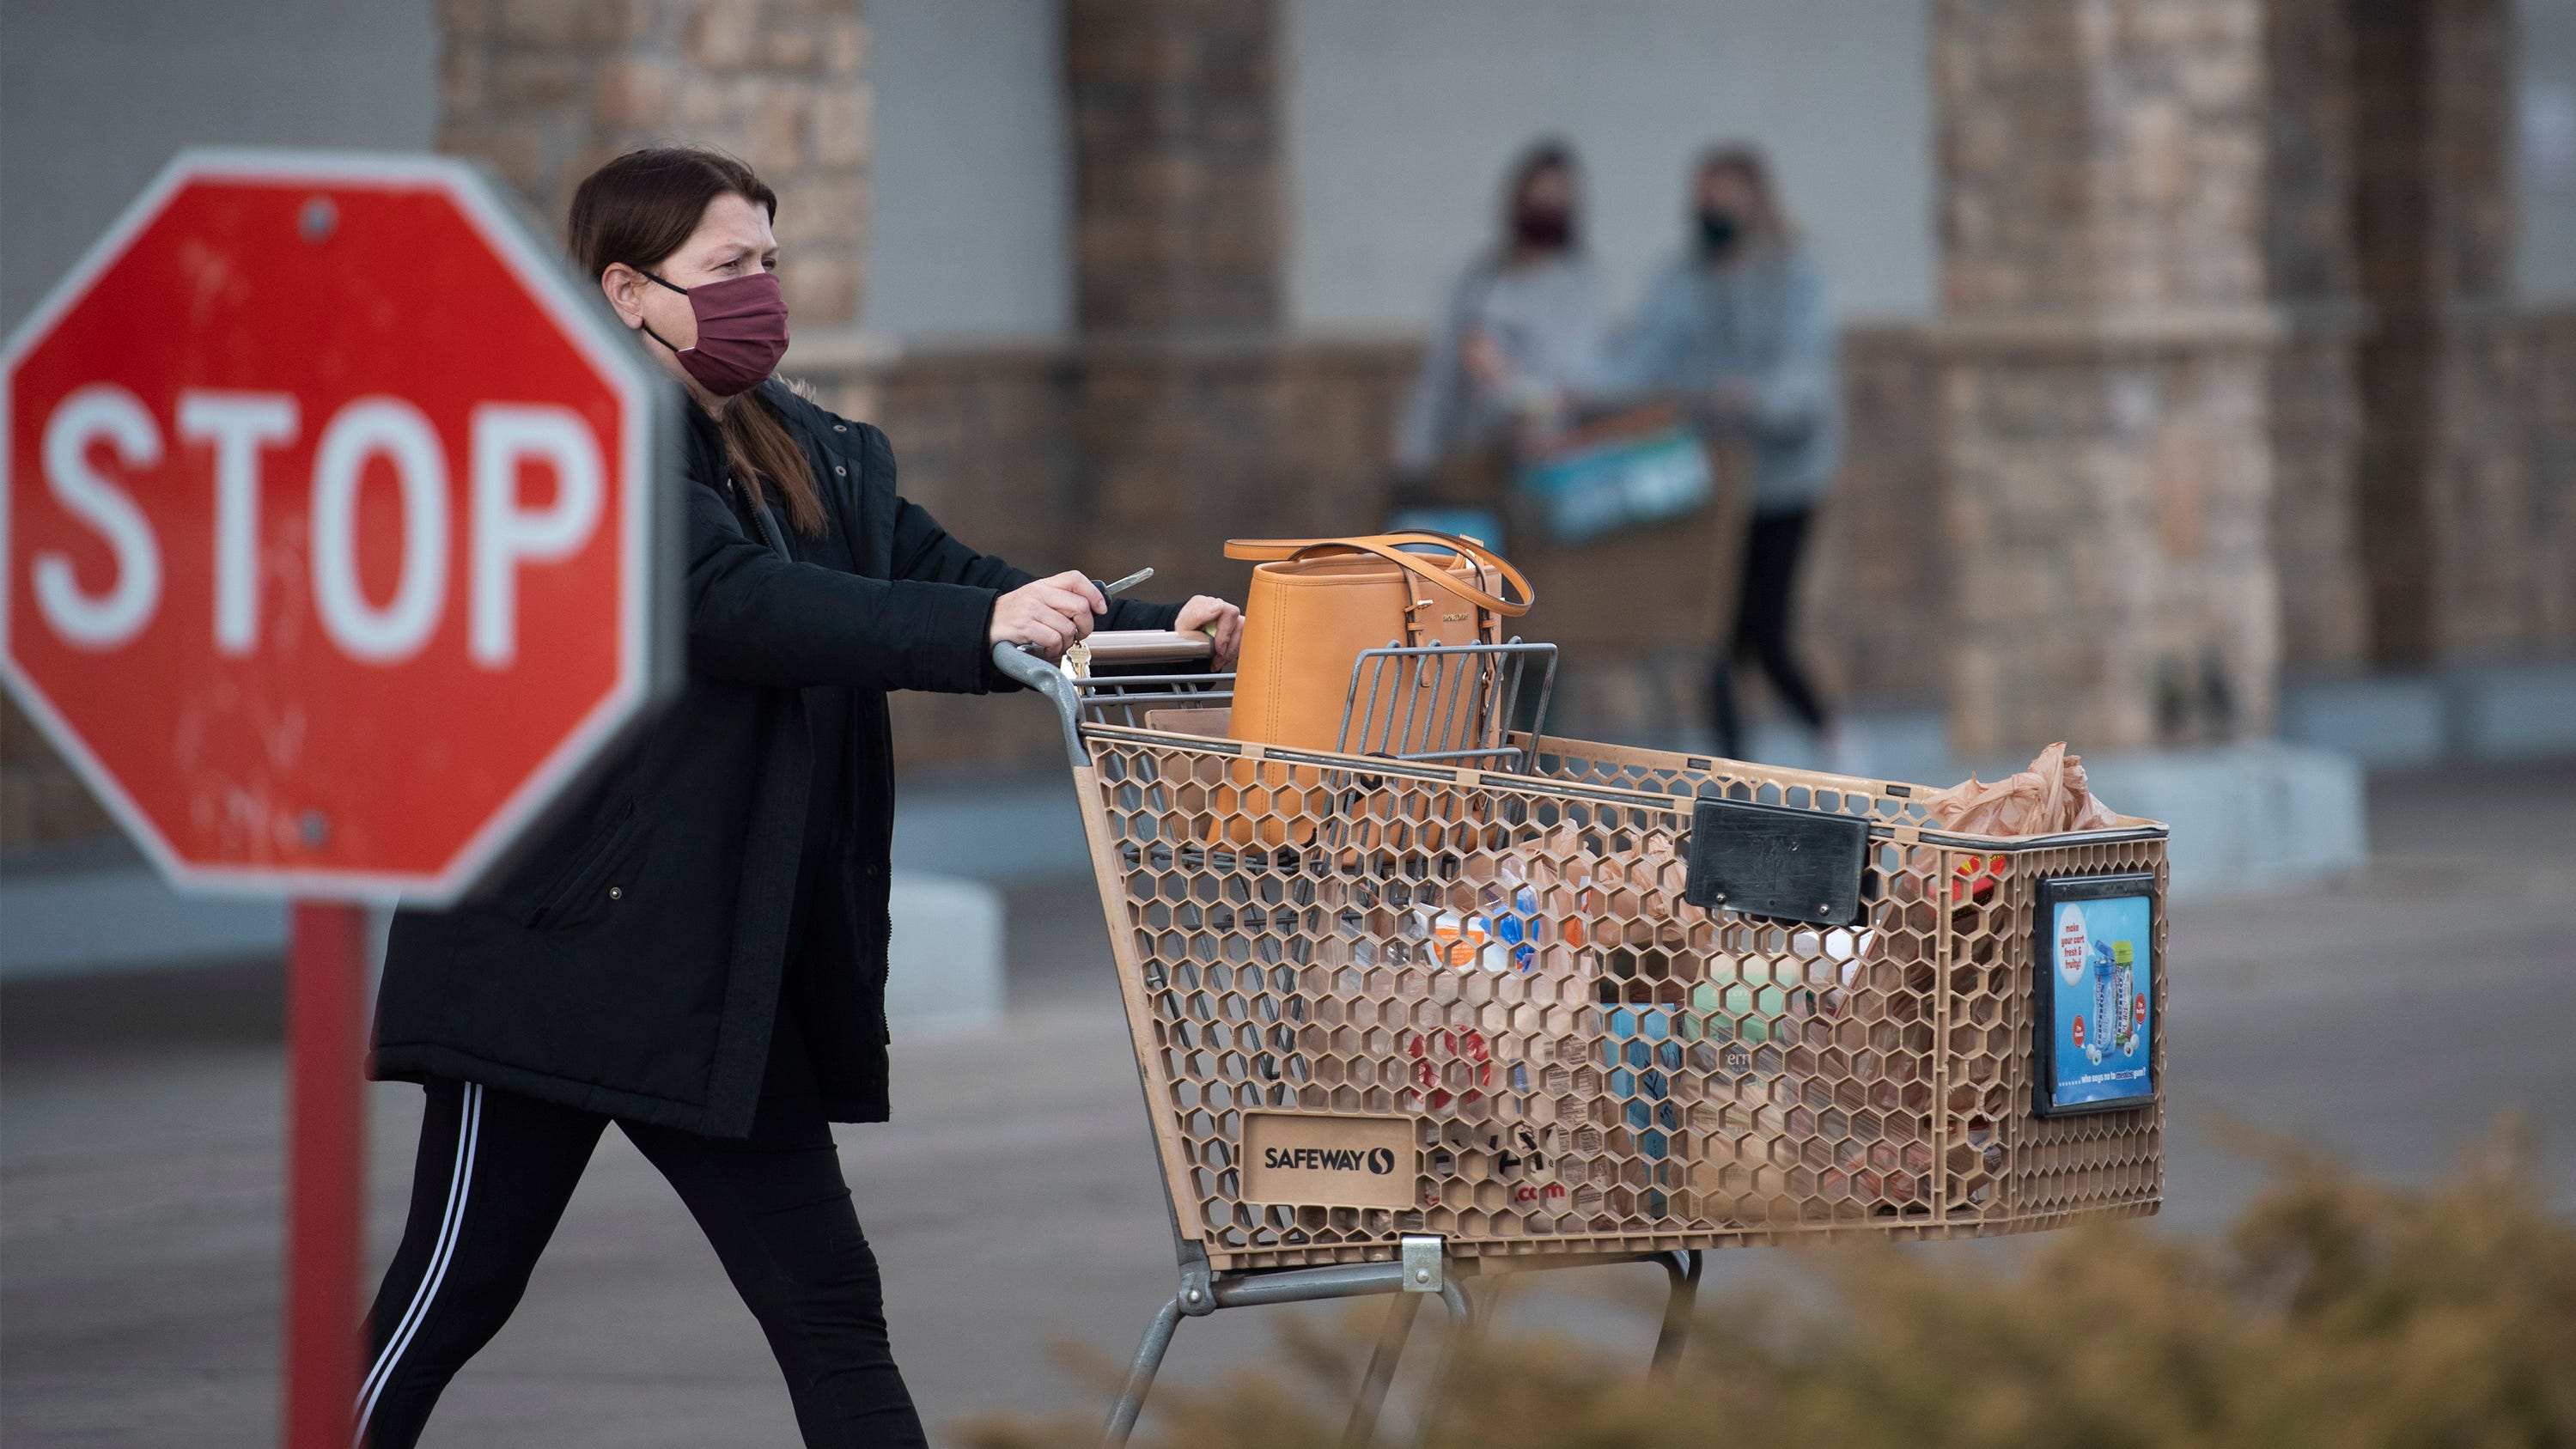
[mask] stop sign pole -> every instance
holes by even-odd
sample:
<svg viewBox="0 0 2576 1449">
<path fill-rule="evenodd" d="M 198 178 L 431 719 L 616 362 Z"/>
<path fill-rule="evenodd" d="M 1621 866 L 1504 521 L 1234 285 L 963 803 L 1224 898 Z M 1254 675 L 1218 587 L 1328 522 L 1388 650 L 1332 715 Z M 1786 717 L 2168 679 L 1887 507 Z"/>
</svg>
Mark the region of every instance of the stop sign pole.
<svg viewBox="0 0 2576 1449">
<path fill-rule="evenodd" d="M 352 1329 L 362 1311 L 367 1151 L 362 1080 L 367 919 L 364 906 L 308 898 L 292 905 L 288 981 L 288 1201 L 282 1442 L 293 1449 L 348 1445 L 352 1440 L 352 1405 L 359 1403 L 361 1339 Z"/>
<path fill-rule="evenodd" d="M 284 1442 L 296 1449 L 339 1449 L 363 1432 L 388 1366 L 360 1364 L 360 1278 L 365 1256 L 363 1054 L 368 906 L 456 904 L 668 691 L 680 674 L 675 585 L 676 495 L 655 470 L 673 453 L 671 390 L 542 227 L 478 169 L 446 157 L 189 150 L 175 160 L 8 339 L 0 401 L 0 678 L 160 872 L 178 889 L 292 900 Z"/>
</svg>

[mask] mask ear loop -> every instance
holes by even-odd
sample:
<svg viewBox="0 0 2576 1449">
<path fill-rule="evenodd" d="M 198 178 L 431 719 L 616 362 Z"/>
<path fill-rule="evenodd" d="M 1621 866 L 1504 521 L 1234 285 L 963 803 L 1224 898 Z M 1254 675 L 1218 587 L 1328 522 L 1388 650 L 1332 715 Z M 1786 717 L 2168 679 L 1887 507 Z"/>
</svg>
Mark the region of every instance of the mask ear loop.
<svg viewBox="0 0 2576 1449">
<path fill-rule="evenodd" d="M 639 269 L 636 274 L 685 297 L 689 294 L 689 289 L 681 287 L 653 274 Z M 639 315 L 639 326 L 645 334 L 676 355 L 684 350 L 676 347 L 653 330 L 648 322 L 643 322 Z"/>
</svg>

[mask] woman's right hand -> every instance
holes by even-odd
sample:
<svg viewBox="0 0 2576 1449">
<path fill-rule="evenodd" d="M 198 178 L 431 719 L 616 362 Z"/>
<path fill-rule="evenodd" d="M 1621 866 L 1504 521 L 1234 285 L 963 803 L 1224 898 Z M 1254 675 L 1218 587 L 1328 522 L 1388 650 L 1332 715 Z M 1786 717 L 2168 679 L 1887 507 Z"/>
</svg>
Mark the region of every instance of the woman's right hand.
<svg viewBox="0 0 2576 1449">
<path fill-rule="evenodd" d="M 1462 345 L 1462 362 L 1471 380 L 1480 388 L 1489 392 L 1502 392 L 1514 378 L 1514 371 L 1509 357 L 1493 336 L 1481 327 L 1469 331 Z"/>
<path fill-rule="evenodd" d="M 988 630 L 988 643 L 1015 643 L 1052 661 L 1059 658 L 1066 648 L 1091 633 L 1097 616 L 1107 611 L 1107 602 L 1094 582 L 1079 571 L 1070 571 L 1035 581 L 998 597 Z"/>
</svg>

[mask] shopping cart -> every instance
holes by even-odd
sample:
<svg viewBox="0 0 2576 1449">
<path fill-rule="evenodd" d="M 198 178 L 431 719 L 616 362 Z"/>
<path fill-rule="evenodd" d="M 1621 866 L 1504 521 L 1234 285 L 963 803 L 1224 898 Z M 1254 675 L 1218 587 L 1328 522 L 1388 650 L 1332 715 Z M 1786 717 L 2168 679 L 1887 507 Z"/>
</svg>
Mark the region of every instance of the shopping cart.
<svg viewBox="0 0 2576 1449">
<path fill-rule="evenodd" d="M 2156 1211 L 2162 1182 L 2161 1092 L 2116 1109 L 2051 1116 L 2034 1072 L 2042 999 L 2041 895 L 2070 881 L 2129 882 L 2146 902 L 2154 963 L 2164 955 L 2165 828 L 2139 819 L 2102 831 L 2008 840 L 1938 830 L 1911 786 L 1533 735 L 1511 722 L 1544 716 L 1555 650 L 1526 643 L 1371 650 L 1353 668 L 1337 751 L 1274 749 L 1224 738 L 1232 677 L 1206 672 L 1204 640 L 1100 635 L 1072 673 L 1005 644 L 996 662 L 1056 707 L 1084 818 L 1172 1223 L 1180 1284 L 1147 1331 L 1104 1438 L 1124 1444 L 1179 1320 L 1231 1307 L 1388 1293 L 1399 1295 L 1354 1403 L 1349 1442 L 1368 1441 L 1422 1297 L 1440 1296 L 1458 1329 L 1470 1320 L 1469 1279 L 1526 1268 L 1652 1261 L 1671 1281 L 1656 1367 L 1679 1353 L 1704 1249 L 1847 1236 L 1917 1239 L 1994 1235 Z M 2137 1028 L 2163 1019 L 2164 970 L 2139 977 Z M 2161 1084 L 2164 1043 L 2153 1033 L 2143 1047 Z"/>
</svg>

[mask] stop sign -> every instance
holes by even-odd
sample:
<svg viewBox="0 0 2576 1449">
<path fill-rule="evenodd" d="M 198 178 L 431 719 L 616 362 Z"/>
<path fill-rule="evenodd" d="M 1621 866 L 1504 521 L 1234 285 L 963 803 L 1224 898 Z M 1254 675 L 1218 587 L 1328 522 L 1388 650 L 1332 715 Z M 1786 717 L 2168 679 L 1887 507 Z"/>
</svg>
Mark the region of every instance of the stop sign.
<svg viewBox="0 0 2576 1449">
<path fill-rule="evenodd" d="M 176 884 L 324 896 L 452 899 L 672 676 L 671 647 L 657 632 L 655 548 L 672 535 L 652 469 L 666 386 L 589 288 L 477 170 L 445 158 L 190 151 L 174 162 L 8 341 L 1 423 L 0 670 L 57 745 Z"/>
</svg>

